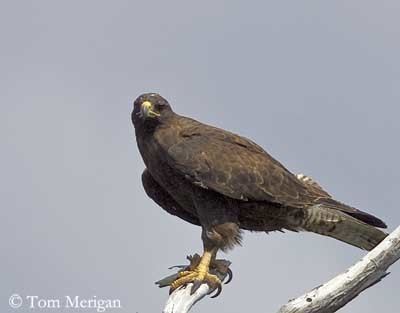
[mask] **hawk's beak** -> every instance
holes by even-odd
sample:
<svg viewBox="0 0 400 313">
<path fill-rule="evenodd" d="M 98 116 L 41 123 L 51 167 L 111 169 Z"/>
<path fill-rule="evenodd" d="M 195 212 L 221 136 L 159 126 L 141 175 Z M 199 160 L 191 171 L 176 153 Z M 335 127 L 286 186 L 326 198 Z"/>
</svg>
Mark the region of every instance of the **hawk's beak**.
<svg viewBox="0 0 400 313">
<path fill-rule="evenodd" d="M 140 115 L 145 118 L 151 118 L 158 117 L 161 115 L 153 110 L 153 106 L 150 101 L 145 101 L 141 104 L 141 108 Z"/>
</svg>

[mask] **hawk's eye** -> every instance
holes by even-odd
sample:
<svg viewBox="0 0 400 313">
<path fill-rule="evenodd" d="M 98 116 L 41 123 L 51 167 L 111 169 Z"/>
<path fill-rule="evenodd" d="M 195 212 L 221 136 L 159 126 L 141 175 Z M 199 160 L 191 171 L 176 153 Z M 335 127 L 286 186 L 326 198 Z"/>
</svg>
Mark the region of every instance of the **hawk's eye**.
<svg viewBox="0 0 400 313">
<path fill-rule="evenodd" d="M 158 102 L 155 103 L 154 106 L 157 111 L 163 110 L 166 106 L 163 102 L 158 101 Z"/>
</svg>

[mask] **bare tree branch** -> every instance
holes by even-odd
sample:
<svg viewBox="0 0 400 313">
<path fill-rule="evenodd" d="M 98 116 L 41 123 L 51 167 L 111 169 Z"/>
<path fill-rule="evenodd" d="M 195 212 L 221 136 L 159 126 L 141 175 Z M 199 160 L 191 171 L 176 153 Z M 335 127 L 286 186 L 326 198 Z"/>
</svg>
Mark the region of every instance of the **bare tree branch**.
<svg viewBox="0 0 400 313">
<path fill-rule="evenodd" d="M 400 258 L 400 226 L 394 231 L 374 249 L 367 254 L 357 263 L 341 274 L 326 283 L 291 301 L 287 304 L 281 307 L 278 313 L 330 313 L 335 312 L 359 295 L 363 291 L 372 286 L 389 274 L 385 271 Z M 188 313 L 192 306 L 197 302 L 206 296 L 209 291 L 208 285 L 204 284 L 191 296 L 190 293 L 192 283 L 187 286 L 174 291 L 170 296 L 162 313 Z M 171 279 L 173 275 L 166 279 Z"/>
<path fill-rule="evenodd" d="M 192 295 L 189 294 L 193 284 L 192 283 L 183 288 L 179 289 L 173 292 L 168 299 L 165 307 L 162 313 L 184 313 L 188 312 L 194 304 L 203 298 L 208 294 L 209 290 L 209 286 L 206 284 L 202 284 L 198 290 Z"/>
<path fill-rule="evenodd" d="M 359 295 L 363 291 L 379 282 L 379 281 L 389 274 L 385 271 L 400 258 L 400 226 L 395 230 L 382 242 L 365 256 L 357 263 L 341 274 L 319 287 L 315 288 L 309 292 L 291 301 L 280 309 L 278 313 L 328 313 L 335 312 Z"/>
</svg>

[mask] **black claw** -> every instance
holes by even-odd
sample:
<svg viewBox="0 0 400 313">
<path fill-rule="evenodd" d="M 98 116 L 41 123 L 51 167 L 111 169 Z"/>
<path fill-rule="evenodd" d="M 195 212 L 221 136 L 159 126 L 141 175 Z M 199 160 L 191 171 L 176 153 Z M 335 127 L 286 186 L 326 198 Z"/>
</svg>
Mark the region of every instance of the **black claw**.
<svg viewBox="0 0 400 313">
<path fill-rule="evenodd" d="M 199 280 L 194 280 L 193 283 L 193 285 L 191 289 L 190 295 L 192 295 L 199 289 L 203 282 Z"/>
<path fill-rule="evenodd" d="M 174 288 L 170 287 L 169 291 L 169 295 L 170 295 L 175 291 L 182 288 L 182 286 L 178 286 L 180 287 Z"/>
<path fill-rule="evenodd" d="M 212 289 L 211 286 L 207 294 L 208 295 L 212 294 L 218 287 L 219 286 L 214 286 Z"/>
<path fill-rule="evenodd" d="M 232 281 L 233 277 L 233 272 L 228 268 L 227 272 L 228 278 L 226 282 L 224 282 L 224 284 L 228 284 Z"/>
<path fill-rule="evenodd" d="M 217 288 L 217 292 L 215 294 L 210 297 L 211 298 L 215 298 L 219 296 L 221 294 L 222 290 L 222 286 L 220 284 Z M 216 289 L 214 288 L 210 293 L 214 291 Z"/>
</svg>

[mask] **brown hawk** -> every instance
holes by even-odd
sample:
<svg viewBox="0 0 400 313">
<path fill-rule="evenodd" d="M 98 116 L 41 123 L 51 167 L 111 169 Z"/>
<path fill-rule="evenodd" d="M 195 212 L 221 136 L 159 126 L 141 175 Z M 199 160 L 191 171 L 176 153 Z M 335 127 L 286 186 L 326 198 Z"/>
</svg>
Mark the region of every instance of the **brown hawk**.
<svg viewBox="0 0 400 313">
<path fill-rule="evenodd" d="M 241 230 L 262 231 L 266 232 L 287 230 L 296 231 L 308 231 L 334 238 L 365 250 L 370 250 L 385 238 L 386 233 L 376 228 L 385 228 L 386 224 L 376 217 L 335 200 L 315 182 L 307 176 L 293 174 L 278 161 L 271 156 L 262 148 L 250 140 L 225 130 L 207 125 L 190 118 L 176 114 L 166 100 L 158 94 L 148 93 L 140 96 L 135 100 L 132 118 L 135 129 L 137 144 L 146 167 L 142 175 L 142 180 L 145 191 L 156 203 L 168 212 L 190 223 L 201 226 L 204 252 L 200 260 L 188 270 L 181 272 L 178 279 L 171 284 L 171 290 L 191 282 L 195 283 L 192 292 L 203 282 L 208 283 L 212 289 L 220 288 L 221 281 L 208 271 L 216 261 L 217 250 L 229 250 L 241 242 Z"/>
</svg>

